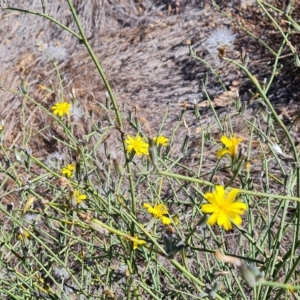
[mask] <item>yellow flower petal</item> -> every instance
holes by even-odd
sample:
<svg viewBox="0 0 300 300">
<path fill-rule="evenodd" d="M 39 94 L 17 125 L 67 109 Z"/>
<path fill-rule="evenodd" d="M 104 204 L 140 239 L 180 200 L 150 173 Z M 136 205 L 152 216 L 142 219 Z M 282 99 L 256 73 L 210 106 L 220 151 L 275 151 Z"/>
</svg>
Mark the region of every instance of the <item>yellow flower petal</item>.
<svg viewBox="0 0 300 300">
<path fill-rule="evenodd" d="M 223 135 L 220 139 L 221 142 L 228 148 L 230 148 L 232 146 L 232 142 L 228 137 L 224 136 Z"/>
<path fill-rule="evenodd" d="M 219 158 L 227 154 L 230 154 L 230 151 L 227 149 L 223 148 L 223 149 L 218 150 L 216 156 L 217 154 L 218 159 Z"/>
<path fill-rule="evenodd" d="M 231 189 L 227 195 L 226 202 L 229 203 L 233 203 L 235 199 L 239 193 L 239 189 L 234 189 L 236 188 L 232 189 Z"/>
<path fill-rule="evenodd" d="M 208 225 L 212 226 L 216 224 L 218 219 L 218 213 L 214 213 L 208 218 L 207 223 Z"/>
<path fill-rule="evenodd" d="M 214 205 L 218 204 L 217 203 L 217 202 L 213 193 L 208 192 L 208 193 L 205 194 L 204 197 L 208 202 Z"/>
<path fill-rule="evenodd" d="M 172 223 L 170 222 L 172 222 L 170 218 L 163 216 L 160 218 L 162 222 L 164 225 L 168 225 Z"/>
<path fill-rule="evenodd" d="M 203 204 L 201 207 L 201 211 L 205 213 L 212 213 L 216 210 L 216 206 L 211 204 Z"/>
<path fill-rule="evenodd" d="M 239 213 L 241 211 L 247 210 L 247 205 L 245 203 L 237 201 L 237 202 L 232 203 L 230 207 L 233 212 Z"/>
<path fill-rule="evenodd" d="M 146 203 L 144 203 L 143 206 L 147 209 L 149 213 L 152 213 L 153 212 L 153 208 L 150 204 Z"/>
<path fill-rule="evenodd" d="M 165 206 L 166 205 L 160 204 L 159 204 L 155 206 L 155 210 L 158 215 L 163 215 L 168 214 L 168 210 L 167 209 Z"/>
<path fill-rule="evenodd" d="M 225 191 L 223 186 L 216 186 L 215 189 L 215 198 L 217 201 L 218 205 L 222 205 L 223 200 L 224 202 L 225 196 Z"/>
<path fill-rule="evenodd" d="M 236 214 L 232 217 L 231 218 L 236 225 L 241 225 L 242 223 L 242 219 L 239 214 Z"/>
<path fill-rule="evenodd" d="M 230 230 L 232 229 L 232 225 L 230 220 L 228 216 L 228 215 L 224 214 L 226 213 L 220 212 L 219 216 L 218 217 L 217 224 L 222 227 L 224 227 L 225 230 Z"/>
</svg>

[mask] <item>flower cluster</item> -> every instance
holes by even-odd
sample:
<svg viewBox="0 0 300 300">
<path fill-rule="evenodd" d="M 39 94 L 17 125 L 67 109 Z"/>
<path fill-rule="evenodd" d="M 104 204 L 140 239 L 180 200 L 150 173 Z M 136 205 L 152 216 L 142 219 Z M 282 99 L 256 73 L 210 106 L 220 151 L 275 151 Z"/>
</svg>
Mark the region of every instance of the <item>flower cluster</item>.
<svg viewBox="0 0 300 300">
<path fill-rule="evenodd" d="M 135 138 L 129 135 L 127 135 L 127 137 L 125 141 L 125 143 L 127 146 L 127 152 L 132 153 L 134 153 L 133 152 L 139 156 L 144 155 L 149 155 L 149 144 L 139 135 L 138 134 Z M 161 135 L 158 136 L 153 138 L 154 142 L 159 146 L 164 146 L 165 148 L 168 144 L 168 138 L 165 137 Z"/>
<path fill-rule="evenodd" d="M 228 194 L 225 194 L 224 186 L 216 186 L 215 191 L 206 193 L 204 197 L 209 203 L 201 205 L 201 211 L 205 213 L 211 214 L 207 222 L 211 226 L 217 223 L 219 226 L 223 226 L 226 231 L 232 229 L 232 222 L 237 225 L 242 225 L 242 220 L 241 216 L 247 209 L 247 205 L 239 200 L 235 201 L 235 199 L 239 193 L 239 189 L 234 189 L 230 190 Z"/>
</svg>

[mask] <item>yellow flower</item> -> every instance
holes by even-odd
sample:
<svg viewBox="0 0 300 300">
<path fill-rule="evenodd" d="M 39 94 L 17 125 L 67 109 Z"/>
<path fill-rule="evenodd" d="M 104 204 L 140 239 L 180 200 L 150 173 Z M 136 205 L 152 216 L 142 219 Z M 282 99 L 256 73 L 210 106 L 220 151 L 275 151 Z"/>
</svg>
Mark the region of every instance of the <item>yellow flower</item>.
<svg viewBox="0 0 300 300">
<path fill-rule="evenodd" d="M 161 135 L 157 136 L 159 137 L 155 137 L 153 138 L 154 142 L 158 145 L 161 145 L 165 147 L 168 145 L 168 138 L 165 137 Z"/>
<path fill-rule="evenodd" d="M 146 244 L 146 241 L 144 240 L 140 240 L 137 235 L 136 233 L 134 236 L 135 241 L 134 239 L 133 244 L 133 249 L 135 250 L 137 249 L 139 245 Z"/>
<path fill-rule="evenodd" d="M 87 199 L 87 196 L 84 194 L 80 194 L 82 193 L 78 190 L 75 190 L 74 193 L 74 197 L 75 197 L 78 204 L 80 204 L 82 201 Z"/>
<path fill-rule="evenodd" d="M 20 230 L 20 234 L 16 237 L 18 238 L 16 239 L 23 240 L 29 239 L 30 235 L 27 231 Z"/>
<path fill-rule="evenodd" d="M 225 155 L 225 154 L 229 154 L 233 159 L 238 153 L 238 145 L 242 142 L 243 138 L 234 136 L 230 138 L 223 136 L 220 138 L 220 140 L 224 145 L 227 148 L 220 149 L 217 153 L 217 157 L 219 158 Z"/>
<path fill-rule="evenodd" d="M 63 101 L 62 102 L 58 102 L 53 106 L 50 108 L 52 109 L 54 114 L 59 115 L 61 118 L 64 114 L 68 115 L 70 114 L 71 104 L 67 102 Z"/>
<path fill-rule="evenodd" d="M 145 155 L 149 155 L 149 144 L 145 142 L 143 138 L 142 138 L 138 135 L 134 138 L 129 135 L 128 135 L 126 140 L 125 141 L 126 145 L 127 143 L 127 151 L 130 152 L 135 151 L 135 152 L 138 156 Z"/>
<path fill-rule="evenodd" d="M 72 177 L 73 173 L 73 172 L 75 169 L 75 165 L 73 164 L 67 164 L 66 166 L 62 168 L 62 174 L 66 176 L 68 178 Z"/>
<path fill-rule="evenodd" d="M 161 220 L 164 225 L 168 225 L 172 222 L 170 218 L 166 217 L 165 215 L 169 214 L 168 213 L 167 207 L 163 204 L 161 204 L 155 205 L 153 208 L 150 204 L 146 203 L 145 202 L 143 206 L 147 209 L 149 213 L 153 215 L 154 218 L 159 219 Z"/>
<path fill-rule="evenodd" d="M 215 191 L 211 193 L 209 192 L 204 195 L 204 198 L 210 203 L 202 204 L 201 211 L 212 215 L 208 219 L 207 223 L 211 226 L 217 223 L 219 226 L 223 226 L 226 231 L 232 229 L 232 221 L 238 225 L 242 225 L 242 220 L 241 216 L 247 208 L 246 204 L 240 201 L 234 201 L 239 192 L 239 189 L 231 189 L 226 196 L 225 191 L 223 186 L 216 186 Z"/>
</svg>

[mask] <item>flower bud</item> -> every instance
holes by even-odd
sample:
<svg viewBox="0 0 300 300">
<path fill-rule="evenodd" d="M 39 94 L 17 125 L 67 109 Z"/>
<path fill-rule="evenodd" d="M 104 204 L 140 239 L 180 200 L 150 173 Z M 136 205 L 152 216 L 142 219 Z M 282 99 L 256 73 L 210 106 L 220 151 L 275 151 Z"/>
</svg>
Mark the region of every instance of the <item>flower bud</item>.
<svg viewBox="0 0 300 300">
<path fill-rule="evenodd" d="M 97 231 L 102 235 L 108 235 L 109 233 L 109 231 L 101 226 L 101 222 L 100 221 L 96 219 L 92 219 L 89 224 L 89 226 L 93 229 Z"/>
<path fill-rule="evenodd" d="M 115 152 L 111 151 L 110 156 L 112 160 L 114 168 L 117 174 L 121 176 L 124 174 L 124 170 L 120 164 L 117 158 L 117 156 Z"/>
<path fill-rule="evenodd" d="M 242 276 L 246 282 L 249 287 L 253 287 L 260 281 L 264 279 L 264 272 L 261 272 L 256 266 L 252 265 L 250 265 L 242 264 L 240 268 L 240 269 Z"/>
<path fill-rule="evenodd" d="M 151 138 L 149 138 L 149 153 L 152 164 L 154 165 L 156 169 L 158 169 L 157 160 L 156 153 L 156 149 L 154 140 Z"/>
</svg>

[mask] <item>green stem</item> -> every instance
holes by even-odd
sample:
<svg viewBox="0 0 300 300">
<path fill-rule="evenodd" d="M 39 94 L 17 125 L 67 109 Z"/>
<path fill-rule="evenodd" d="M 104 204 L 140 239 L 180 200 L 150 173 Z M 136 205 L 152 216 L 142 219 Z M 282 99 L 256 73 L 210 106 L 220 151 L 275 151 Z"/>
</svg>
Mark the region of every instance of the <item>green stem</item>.
<svg viewBox="0 0 300 300">
<path fill-rule="evenodd" d="M 103 70 L 100 64 L 97 59 L 93 50 L 88 42 L 83 29 L 80 22 L 71 0 L 67 0 L 70 9 L 73 17 L 75 21 L 81 36 L 80 40 L 82 44 L 84 44 L 88 51 L 100 75 L 104 83 L 111 100 L 114 109 L 118 122 L 120 130 L 123 130 L 122 120 L 121 117 L 117 104 L 116 100 L 109 83 Z"/>
<path fill-rule="evenodd" d="M 8 7 L 5 9 L 10 10 L 17 11 L 21 12 L 35 15 L 40 16 L 51 21 L 52 22 L 56 24 L 65 30 L 73 35 L 80 40 L 82 39 L 80 35 L 79 35 L 75 32 L 55 19 L 46 14 L 33 11 L 23 9 L 12 7 Z"/>
<path fill-rule="evenodd" d="M 300 286 L 298 284 L 298 286 L 287 284 L 276 282 L 266 281 L 262 281 L 258 283 L 257 284 L 257 285 L 261 285 L 270 286 L 274 287 L 281 288 L 289 290 L 299 291 L 300 290 Z"/>
<path fill-rule="evenodd" d="M 186 277 L 197 284 L 201 287 L 203 287 L 206 285 L 196 277 L 189 272 L 178 262 L 174 259 L 173 259 L 171 260 L 170 260 L 173 265 L 174 266 Z M 222 300 L 224 300 L 224 298 L 218 295 L 215 295 L 215 299 Z"/>
<path fill-rule="evenodd" d="M 241 189 L 239 189 L 240 193 L 247 195 L 270 198 L 285 200 L 290 200 L 300 202 L 300 198 L 292 196 L 287 196 L 281 195 L 271 194 L 260 192 L 252 191 Z M 176 178 L 182 180 L 201 184 L 214 187 L 215 185 L 216 184 L 204 180 L 186 176 L 181 175 L 164 171 L 159 171 L 158 174 L 164 176 Z M 143 175 L 146 173 L 139 173 L 136 175 Z"/>
<path fill-rule="evenodd" d="M 228 61 L 235 65 L 245 72 L 245 73 L 252 82 L 256 88 L 258 92 L 262 98 L 264 102 L 270 110 L 275 119 L 286 135 L 292 148 L 293 155 L 296 162 L 298 162 L 298 160 L 296 148 L 294 142 L 290 133 L 277 114 L 273 106 L 270 102 L 269 100 L 257 79 L 253 76 L 245 66 L 231 59 L 224 57 L 224 60 Z"/>
</svg>

